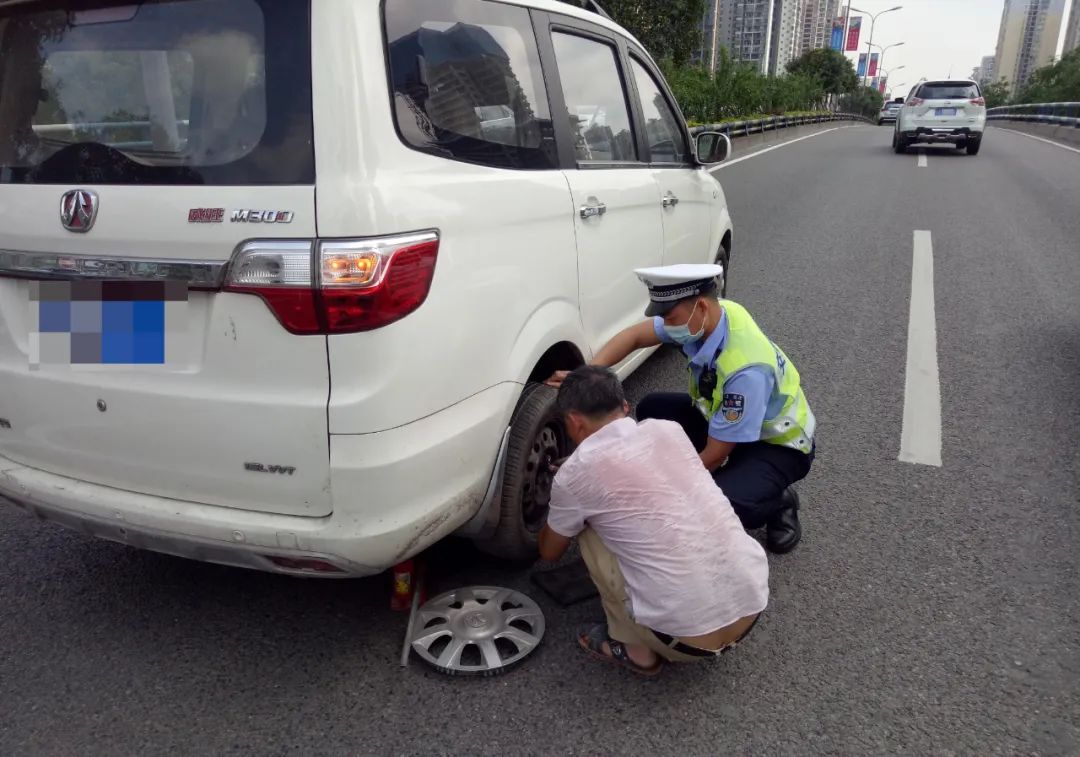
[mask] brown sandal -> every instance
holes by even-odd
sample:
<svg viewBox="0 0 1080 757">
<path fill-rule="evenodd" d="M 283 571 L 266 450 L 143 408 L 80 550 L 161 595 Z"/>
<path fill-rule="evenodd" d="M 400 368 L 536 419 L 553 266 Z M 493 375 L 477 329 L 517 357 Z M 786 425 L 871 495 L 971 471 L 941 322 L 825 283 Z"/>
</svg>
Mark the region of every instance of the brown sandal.
<svg viewBox="0 0 1080 757">
<path fill-rule="evenodd" d="M 609 637 L 606 624 L 600 623 L 592 626 L 582 627 L 578 633 L 578 645 L 591 656 L 599 660 L 616 664 L 626 668 L 638 675 L 646 677 L 652 677 L 657 675 L 662 671 L 663 661 L 659 659 L 653 667 L 644 667 L 634 662 L 624 644 Z M 605 654 L 603 646 L 606 641 L 611 654 Z"/>
</svg>

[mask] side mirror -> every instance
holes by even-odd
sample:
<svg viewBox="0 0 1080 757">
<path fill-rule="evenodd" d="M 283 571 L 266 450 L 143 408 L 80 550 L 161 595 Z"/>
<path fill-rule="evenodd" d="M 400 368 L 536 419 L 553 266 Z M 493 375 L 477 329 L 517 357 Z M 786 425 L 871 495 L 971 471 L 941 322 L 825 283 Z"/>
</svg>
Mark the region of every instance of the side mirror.
<svg viewBox="0 0 1080 757">
<path fill-rule="evenodd" d="M 702 132 L 696 136 L 696 153 L 698 162 L 703 165 L 714 165 L 726 160 L 732 154 L 732 144 L 727 135 L 719 132 Z"/>
</svg>

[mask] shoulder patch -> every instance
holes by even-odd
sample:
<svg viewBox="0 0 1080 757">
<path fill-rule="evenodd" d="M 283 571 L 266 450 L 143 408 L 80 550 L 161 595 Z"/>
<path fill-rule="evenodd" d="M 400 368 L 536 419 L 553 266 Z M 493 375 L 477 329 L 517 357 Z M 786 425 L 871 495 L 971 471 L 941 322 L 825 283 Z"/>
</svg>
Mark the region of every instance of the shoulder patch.
<svg viewBox="0 0 1080 757">
<path fill-rule="evenodd" d="M 722 400 L 721 411 L 725 420 L 731 423 L 738 422 L 743 416 L 745 405 L 745 399 L 742 394 L 732 393 L 724 393 Z"/>
</svg>

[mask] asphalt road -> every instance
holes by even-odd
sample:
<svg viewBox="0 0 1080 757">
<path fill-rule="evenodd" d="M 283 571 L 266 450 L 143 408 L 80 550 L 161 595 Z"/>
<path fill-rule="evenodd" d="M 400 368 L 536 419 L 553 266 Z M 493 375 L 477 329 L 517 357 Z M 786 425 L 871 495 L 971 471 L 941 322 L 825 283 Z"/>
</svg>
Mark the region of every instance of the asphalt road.
<svg viewBox="0 0 1080 757">
<path fill-rule="evenodd" d="M 435 560 L 439 586 L 489 582 L 522 588 L 538 599 L 548 616 L 548 638 L 536 656 L 505 676 L 484 680 L 446 679 L 415 661 L 405 670 L 397 667 L 405 618 L 388 610 L 386 581 L 307 582 L 193 563 L 96 541 L 0 509 L 0 754 L 557 754 L 1076 754 L 1080 749 L 1080 620 L 1077 546 L 1080 530 L 1080 155 L 995 129 L 976 158 L 932 147 L 925 165 L 889 150 L 889 127 L 856 126 L 826 133 L 719 170 L 737 227 L 730 294 L 748 307 L 799 368 L 820 423 L 818 464 L 802 486 L 804 542 L 794 553 L 771 560 L 772 607 L 744 645 L 715 664 L 670 669 L 651 682 L 587 660 L 571 643 L 575 626 L 601 616 L 596 602 L 560 610 L 516 571 L 450 545 Z M 942 467 L 899 463 L 914 230 L 932 232 L 942 407 Z M 634 397 L 685 381 L 676 354 L 658 353 L 628 384 Z"/>
</svg>

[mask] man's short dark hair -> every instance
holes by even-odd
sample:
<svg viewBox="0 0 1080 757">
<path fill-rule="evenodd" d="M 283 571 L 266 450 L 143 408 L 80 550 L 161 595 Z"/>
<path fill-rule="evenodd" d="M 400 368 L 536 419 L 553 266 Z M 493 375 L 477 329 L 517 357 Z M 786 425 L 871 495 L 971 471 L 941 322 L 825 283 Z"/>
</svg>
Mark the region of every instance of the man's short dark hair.
<svg viewBox="0 0 1080 757">
<path fill-rule="evenodd" d="M 607 368 L 596 366 L 583 366 L 569 373 L 563 381 L 559 390 L 557 401 L 558 410 L 564 416 L 573 411 L 592 419 L 604 418 L 624 408 L 625 396 L 622 385 L 615 373 Z"/>
</svg>

